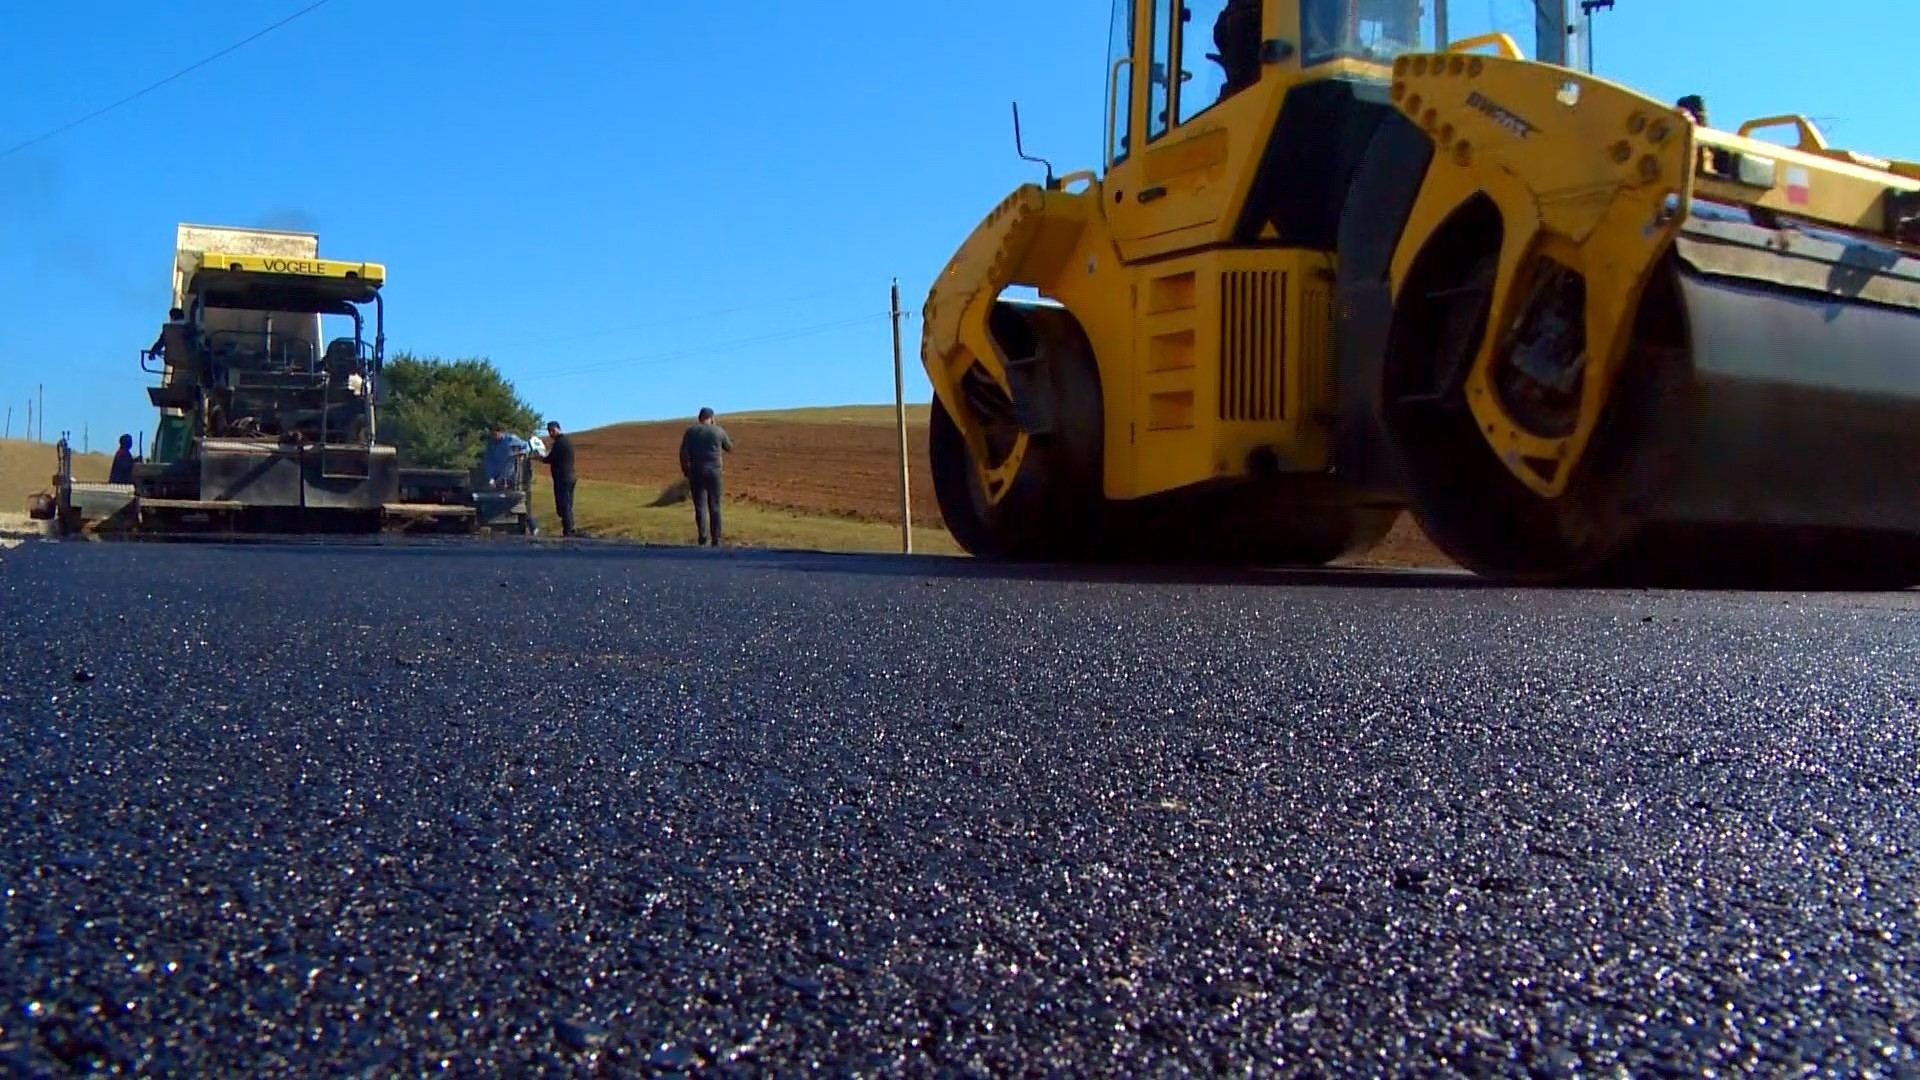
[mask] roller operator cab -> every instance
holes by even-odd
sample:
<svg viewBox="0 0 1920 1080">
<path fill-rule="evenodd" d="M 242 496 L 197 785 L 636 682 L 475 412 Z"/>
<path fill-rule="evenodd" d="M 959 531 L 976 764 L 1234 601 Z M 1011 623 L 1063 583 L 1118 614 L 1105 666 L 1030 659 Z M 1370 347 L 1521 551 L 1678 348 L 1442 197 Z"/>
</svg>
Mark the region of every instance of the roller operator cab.
<svg viewBox="0 0 1920 1080">
<path fill-rule="evenodd" d="M 1063 559 L 1105 557 L 1319 563 L 1370 547 L 1405 508 L 1450 556 L 1481 574 L 1530 582 L 1717 573 L 1915 584 L 1920 519 L 1920 166 L 1835 150 L 1803 118 L 1765 118 L 1731 134 L 1696 125 L 1686 112 L 1585 73 L 1523 58 L 1511 38 L 1491 33 L 1436 49 L 1448 12 L 1432 0 L 1116 0 L 1111 24 L 1103 168 L 1019 188 L 992 211 L 947 264 L 926 301 L 922 355 L 934 392 L 930 450 L 942 513 L 956 538 L 975 555 Z M 1792 146 L 1752 138 L 1771 126 L 1792 131 Z M 1009 300 L 1013 286 L 1031 286 L 1043 299 Z"/>
</svg>

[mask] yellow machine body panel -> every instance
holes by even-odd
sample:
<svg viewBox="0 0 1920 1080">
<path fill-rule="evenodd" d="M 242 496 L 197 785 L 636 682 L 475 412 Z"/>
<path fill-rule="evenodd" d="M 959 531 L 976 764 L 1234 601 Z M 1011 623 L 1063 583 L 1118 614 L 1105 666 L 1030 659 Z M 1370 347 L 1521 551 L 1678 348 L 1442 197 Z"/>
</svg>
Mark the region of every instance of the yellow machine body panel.
<svg viewBox="0 0 1920 1080">
<path fill-rule="evenodd" d="M 376 288 L 384 284 L 386 273 L 384 265 L 376 263 L 257 254 L 239 254 L 211 251 L 200 254 L 199 259 L 202 269 L 221 269 L 238 272 L 289 275 L 359 281 Z"/>
<path fill-rule="evenodd" d="M 237 254 L 206 251 L 188 259 L 184 274 L 186 293 L 204 296 L 219 295 L 227 305 L 235 307 L 282 306 L 288 310 L 317 311 L 341 304 L 363 304 L 371 302 L 385 283 L 386 270 L 383 264 L 267 254 Z"/>
<path fill-rule="evenodd" d="M 1236 212 L 1246 202 L 1291 89 L 1309 76 L 1301 71 L 1291 79 L 1270 78 L 1208 106 L 1187 122 L 1159 135 L 1149 135 L 1144 153 L 1114 162 L 1105 178 L 1107 224 L 1122 256 L 1130 262 L 1150 260 L 1172 253 L 1231 242 L 1237 222 Z M 1316 65 L 1310 76 L 1313 81 L 1383 80 L 1385 66 L 1343 60 Z M 1268 4 L 1262 33 L 1272 41 L 1292 15 L 1288 4 Z"/>
<path fill-rule="evenodd" d="M 1432 139 L 1437 151 L 1394 258 L 1392 279 L 1397 293 L 1436 233 L 1469 201 L 1486 198 L 1496 206 L 1503 226 L 1489 333 L 1480 343 L 1465 384 L 1469 403 L 1486 438 L 1517 480 L 1546 498 L 1563 495 L 1603 414 L 1632 338 L 1643 291 L 1680 233 L 1696 194 L 1722 203 L 1867 233 L 1889 234 L 1888 193 L 1920 190 L 1920 182 L 1857 163 L 1857 155 L 1832 152 L 1804 118 L 1778 118 L 1745 125 L 1749 130 L 1793 122 L 1801 129 L 1801 147 L 1793 148 L 1696 127 L 1679 111 L 1614 83 L 1513 57 L 1449 53 L 1405 55 L 1396 62 L 1392 96 L 1398 110 Z M 1500 356 L 1515 346 L 1508 329 L 1518 325 L 1542 274 L 1571 270 L 1585 282 L 1584 361 L 1579 373 L 1579 414 L 1571 431 L 1547 436 L 1516 419 L 1494 387 Z"/>
<path fill-rule="evenodd" d="M 960 381 L 975 368 L 1005 393 L 1011 394 L 1010 360 L 990 330 L 990 317 L 1002 292 L 1012 285 L 1057 282 L 1052 295 L 1062 287 L 1072 289 L 1065 267 L 1081 267 L 1097 287 L 1077 289 L 1083 303 L 1112 305 L 1119 265 L 1099 226 L 1097 199 L 1028 185 L 1019 188 L 992 211 L 948 262 L 924 306 L 922 359 L 938 400 L 953 403 L 957 412 L 965 396 Z M 1005 456 L 984 468 L 983 480 L 991 494 L 1004 487 L 1020 470 L 1028 440 L 1024 432 Z M 980 424 L 961 423 L 961 432 L 976 461 L 991 460 Z"/>
<path fill-rule="evenodd" d="M 1333 261 L 1328 253 L 1295 249 L 1212 249 L 1144 264 L 1124 264 L 1097 210 L 1100 188 L 1078 193 L 1019 188 L 961 250 L 940 279 L 974 287 L 935 290 L 925 310 L 923 356 L 937 394 L 946 400 L 961 400 L 960 378 L 975 363 L 1011 394 L 1007 357 L 989 330 L 990 313 L 1008 285 L 1030 285 L 1074 314 L 1098 361 L 1104 418 L 1103 495 L 1114 500 L 1135 499 L 1200 483 L 1247 475 L 1250 456 L 1263 452 L 1282 471 L 1321 471 L 1329 464 L 1328 432 L 1333 421 Z M 998 484 L 1009 483 L 1024 458 L 1024 443 L 996 469 Z"/>
<path fill-rule="evenodd" d="M 1219 242 L 1229 225 L 1229 209 L 1242 197 L 1252 174 L 1251 161 L 1264 147 L 1257 133 L 1270 126 L 1282 98 L 1279 86 L 1241 93 L 1219 103 L 1194 120 L 1150 142 L 1142 153 L 1122 160 L 1109 171 L 1105 185 L 1109 192 L 1108 225 L 1123 257 L 1134 262 Z"/>
<path fill-rule="evenodd" d="M 1329 465 L 1327 434 L 1331 419 L 1332 262 L 1325 253 L 1293 249 L 1239 250 L 1217 249 L 1148 264 L 1133 275 L 1138 303 L 1131 351 L 1136 382 L 1128 404 L 1134 475 L 1124 489 L 1110 483 L 1109 495 L 1136 497 L 1169 491 L 1204 480 L 1240 478 L 1255 454 L 1265 451 L 1281 471 L 1320 471 Z"/>
<path fill-rule="evenodd" d="M 964 242 L 928 293 L 922 354 L 934 390 L 933 461 L 944 516 L 968 550 L 1078 555 L 1117 532 L 1168 539 L 1241 530 L 1265 536 L 1241 555 L 1314 561 L 1377 536 L 1378 514 L 1408 506 L 1459 562 L 1484 572 L 1556 579 L 1587 573 L 1657 527 L 1679 523 L 1920 535 L 1920 510 L 1878 492 L 1920 478 L 1920 456 L 1897 433 L 1919 429 L 1920 367 L 1905 365 L 1920 309 L 1920 166 L 1832 148 L 1803 117 L 1764 117 L 1729 133 L 1700 125 L 1689 112 L 1584 72 L 1524 58 L 1507 35 L 1486 34 L 1438 51 L 1420 42 L 1435 5 L 1417 0 L 1226 0 L 1211 5 L 1115 0 L 1103 168 L 1017 189 Z M 1738 484 L 1743 454 L 1780 472 L 1841 449 L 1859 459 L 1847 483 Z M 1755 137 L 1781 127 L 1794 131 L 1790 147 Z M 1044 302 L 1009 299 L 1023 285 Z"/>
<path fill-rule="evenodd" d="M 1561 494 L 1605 407 L 1614 374 L 1626 354 L 1640 295 L 1655 263 L 1670 245 L 1691 187 L 1689 127 L 1672 110 L 1598 81 L 1575 81 L 1563 70 L 1515 59 L 1451 53 L 1401 57 L 1391 95 L 1404 114 L 1435 140 L 1437 152 L 1394 259 L 1393 282 L 1399 290 L 1429 238 L 1466 203 L 1481 196 L 1495 203 L 1504 227 L 1493 286 L 1492 327 L 1516 326 L 1539 275 L 1563 267 L 1584 276 L 1586 361 L 1581 370 L 1580 409 L 1573 431 L 1545 437 L 1512 419 L 1493 386 L 1494 354 L 1504 341 L 1500 333 L 1488 334 L 1474 355 L 1466 384 L 1468 401 L 1489 442 L 1518 479 L 1545 496 Z"/>
<path fill-rule="evenodd" d="M 1701 196 L 1874 234 L 1890 234 L 1895 224 L 1890 219 L 1887 191 L 1920 192 L 1920 165 L 1874 158 L 1844 150 L 1832 149 L 1812 122 L 1803 117 L 1785 116 L 1748 121 L 1737 134 L 1696 127 L 1696 187 Z M 1753 131 L 1793 127 L 1798 137 L 1792 147 L 1751 138 Z"/>
<path fill-rule="evenodd" d="M 1333 256 L 1329 250 L 1287 246 L 1269 231 L 1269 246 L 1235 245 L 1232 240 L 1290 89 L 1302 83 L 1371 78 L 1384 91 L 1388 66 L 1335 57 L 1308 67 L 1298 57 L 1265 67 L 1269 76 L 1206 101 L 1161 103 L 1187 121 L 1163 126 L 1137 110 L 1116 121 L 1106 176 L 1076 173 L 1053 190 L 1023 186 L 991 213 L 949 262 L 928 298 L 923 355 L 937 398 L 958 404 L 960 375 L 976 363 L 1009 395 L 1008 359 L 989 331 L 989 315 L 1004 289 L 1027 285 L 1072 312 L 1098 365 L 1104 417 L 1103 495 L 1114 500 L 1136 499 L 1248 474 L 1255 456 L 1277 471 L 1320 472 L 1328 469 L 1332 398 Z M 1157 35 L 1160 52 L 1198 58 L 1215 46 L 1212 39 L 1179 40 L 1205 28 L 1194 23 L 1160 34 L 1151 3 L 1133 6 L 1131 31 L 1138 41 Z M 1117 96 L 1138 102 L 1153 93 L 1146 63 L 1129 56 L 1116 58 L 1109 72 Z M 1264 4 L 1257 25 L 1261 40 L 1296 38 L 1300 14 L 1295 3 Z M 1020 435 L 1015 449 L 986 470 L 989 489 L 1002 490 L 1022 466 L 1027 439 Z M 980 430 L 960 423 L 975 454 L 987 454 Z"/>
</svg>

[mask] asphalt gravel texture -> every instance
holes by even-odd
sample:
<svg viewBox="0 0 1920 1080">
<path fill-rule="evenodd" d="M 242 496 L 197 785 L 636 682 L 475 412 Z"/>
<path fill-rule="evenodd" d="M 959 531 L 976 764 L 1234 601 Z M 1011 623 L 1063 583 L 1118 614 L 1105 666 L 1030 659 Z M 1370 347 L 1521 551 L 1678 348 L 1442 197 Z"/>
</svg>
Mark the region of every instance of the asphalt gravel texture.
<svg viewBox="0 0 1920 1080">
<path fill-rule="evenodd" d="M 95 1069 L 171 1075 L 1205 1075 L 1905 1073 L 1920 1071 L 1919 595 L 1519 591 L 1448 576 L 1021 572 L 947 560 L 515 544 L 36 544 L 0 551 L 0 999 L 0 1068 L 26 1077 Z"/>
</svg>

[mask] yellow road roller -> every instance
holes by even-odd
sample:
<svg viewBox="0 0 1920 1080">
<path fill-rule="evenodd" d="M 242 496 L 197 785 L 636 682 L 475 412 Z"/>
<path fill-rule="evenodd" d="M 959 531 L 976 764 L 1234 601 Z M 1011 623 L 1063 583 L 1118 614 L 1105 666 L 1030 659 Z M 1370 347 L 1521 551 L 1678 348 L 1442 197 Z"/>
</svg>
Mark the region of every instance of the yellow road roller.
<svg viewBox="0 0 1920 1080">
<path fill-rule="evenodd" d="M 1436 47 L 1434 0 L 1115 0 L 1103 167 L 1022 186 L 989 213 L 941 272 L 924 306 L 922 358 L 934 391 L 929 443 L 939 504 L 953 536 L 977 557 L 1320 564 L 1366 550 L 1405 509 L 1452 559 L 1479 574 L 1515 582 L 1639 581 L 1914 585 L 1920 572 L 1920 165 L 1836 149 L 1802 116 L 1767 117 L 1717 131 L 1698 102 L 1666 103 L 1564 65 L 1529 59 L 1497 32 Z"/>
</svg>

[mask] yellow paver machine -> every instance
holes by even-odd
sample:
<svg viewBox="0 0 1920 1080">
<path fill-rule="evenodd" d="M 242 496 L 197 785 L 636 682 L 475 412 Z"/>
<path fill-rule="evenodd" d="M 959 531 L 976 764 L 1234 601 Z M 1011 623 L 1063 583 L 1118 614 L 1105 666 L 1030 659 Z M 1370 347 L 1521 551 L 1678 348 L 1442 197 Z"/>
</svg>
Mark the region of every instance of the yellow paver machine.
<svg viewBox="0 0 1920 1080">
<path fill-rule="evenodd" d="M 178 226 L 170 317 L 151 348 L 141 350 L 142 368 L 160 377 L 148 396 L 161 413 L 150 456 L 133 468 L 129 484 L 75 483 L 64 453 L 54 515 L 62 530 L 148 534 L 192 532 L 265 533 L 375 532 L 390 529 L 472 532 L 477 518 L 467 475 L 461 471 L 402 468 L 395 445 L 380 439 L 376 420 L 384 390 L 385 267 L 376 263 L 320 258 L 313 233 L 184 224 Z"/>
<path fill-rule="evenodd" d="M 1445 42 L 1446 8 L 1429 0 L 1115 0 L 1105 167 L 1021 187 L 994 209 L 946 266 L 926 301 L 922 358 L 934 389 L 931 449 L 940 506 L 955 537 L 976 556 L 1321 563 L 1368 548 L 1406 508 L 1447 555 L 1480 574 L 1518 582 L 1705 581 L 1907 587 L 1920 582 L 1920 166 L 1832 148 L 1808 119 L 1784 115 L 1716 131 L 1699 114 L 1561 64 L 1527 59 L 1504 33 Z M 1034 287 L 1040 301 L 1009 298 L 1013 286 Z"/>
</svg>

